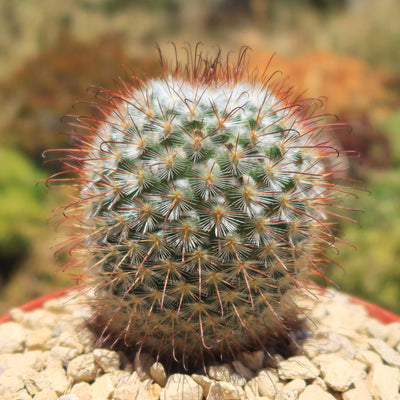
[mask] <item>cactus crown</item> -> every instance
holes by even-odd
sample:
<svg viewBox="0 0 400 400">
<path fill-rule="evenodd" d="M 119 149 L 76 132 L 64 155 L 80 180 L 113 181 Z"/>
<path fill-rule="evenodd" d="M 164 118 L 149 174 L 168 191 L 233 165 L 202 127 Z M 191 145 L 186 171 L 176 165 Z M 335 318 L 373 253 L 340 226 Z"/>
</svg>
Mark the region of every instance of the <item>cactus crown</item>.
<svg viewBox="0 0 400 400">
<path fill-rule="evenodd" d="M 83 254 L 79 257 L 87 266 L 88 284 L 97 289 L 93 308 L 95 325 L 101 328 L 101 339 L 126 343 L 137 351 L 144 350 L 163 359 L 174 360 L 188 369 L 212 359 L 225 360 L 235 358 L 238 352 L 263 349 L 287 337 L 298 324 L 298 309 L 292 300 L 296 290 L 305 286 L 310 273 L 319 274 L 324 263 L 323 244 L 332 244 L 335 238 L 327 218 L 332 212 L 336 200 L 346 194 L 346 189 L 335 181 L 342 172 L 340 153 L 324 135 L 332 126 L 321 125 L 313 109 L 315 102 L 296 101 L 281 81 L 265 74 L 257 75 L 246 70 L 243 51 L 235 64 L 222 63 L 219 55 L 214 59 L 203 58 L 197 49 L 186 66 L 169 67 L 163 62 L 165 74 L 160 78 L 123 83 L 117 92 L 101 91 L 106 101 L 99 109 L 104 118 L 80 118 L 80 131 L 75 133 L 76 146 L 64 160 L 76 189 L 76 200 L 64 210 L 64 214 L 76 227 L 71 246 Z"/>
</svg>

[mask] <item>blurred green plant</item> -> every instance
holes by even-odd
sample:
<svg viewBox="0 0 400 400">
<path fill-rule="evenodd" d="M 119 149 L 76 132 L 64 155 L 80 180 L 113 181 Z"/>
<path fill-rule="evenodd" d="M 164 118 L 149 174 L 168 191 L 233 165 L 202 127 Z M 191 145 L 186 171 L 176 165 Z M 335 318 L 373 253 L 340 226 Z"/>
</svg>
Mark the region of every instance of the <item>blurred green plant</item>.
<svg viewBox="0 0 400 400">
<path fill-rule="evenodd" d="M 400 256 L 400 217 L 398 211 L 398 206 L 400 202 L 400 171 L 393 171 L 389 173 L 371 172 L 369 187 L 371 195 L 361 194 L 360 208 L 366 212 L 360 218 L 363 230 L 348 226 L 345 230 L 345 238 L 356 246 L 357 250 L 346 248 L 341 249 L 341 253 L 338 262 L 345 267 L 342 273 L 333 268 L 329 275 L 333 281 L 337 282 L 341 290 L 352 293 L 388 308 L 400 314 L 400 271 L 398 267 Z"/>
<path fill-rule="evenodd" d="M 392 150 L 394 155 L 394 159 L 396 166 L 399 171 L 400 167 L 400 107 L 394 112 L 392 113 L 390 117 L 386 119 L 384 123 L 382 123 L 382 128 L 386 131 L 391 142 Z M 399 95 L 400 97 L 400 92 Z M 400 178 L 399 181 L 400 183 Z"/>
<path fill-rule="evenodd" d="M 10 148 L 0 148 L 0 158 L 2 165 L 0 169 L 0 285 L 2 279 L 7 280 L 12 272 L 13 266 L 29 253 L 30 243 L 34 237 L 37 230 L 36 226 L 46 220 L 46 215 L 47 211 L 43 204 L 44 198 L 44 190 L 36 184 L 37 181 L 44 178 L 45 174 L 33 165 L 21 154 L 17 151 Z"/>
<path fill-rule="evenodd" d="M 89 10 L 99 10 L 107 14 L 113 14 L 119 12 L 119 11 L 126 12 L 127 9 L 137 6 L 143 7 L 147 8 L 151 10 L 158 9 L 176 9 L 184 1 L 176 0 L 82 0 L 81 5 L 85 8 Z"/>
<path fill-rule="evenodd" d="M 41 181 L 47 177 L 46 172 L 38 168 L 22 153 L 15 149 L 3 147 L 0 151 L 1 166 L 0 171 L 0 315 L 11 307 L 23 303 L 38 296 L 72 284 L 71 278 L 65 274 L 56 274 L 55 271 L 52 247 L 54 238 L 54 230 L 47 225 L 47 220 L 51 209 L 60 204 L 55 191 L 46 192 L 44 185 Z M 67 195 L 64 191 L 61 195 L 65 197 Z"/>
<path fill-rule="evenodd" d="M 344 268 L 344 272 L 333 267 L 329 273 L 329 277 L 338 284 L 341 290 L 354 294 L 392 310 L 400 315 L 400 270 L 399 266 L 400 254 L 400 215 L 399 211 L 400 197 L 400 137 L 398 133 L 400 129 L 400 112 L 396 111 L 387 121 L 384 127 L 390 136 L 394 156 L 397 161 L 397 167 L 389 171 L 378 171 L 370 169 L 363 172 L 370 193 L 362 193 L 354 206 L 364 211 L 359 218 L 362 229 L 350 224 L 344 226 L 345 239 L 357 246 L 357 251 L 346 246 L 340 249 L 340 255 L 337 260 Z"/>
</svg>

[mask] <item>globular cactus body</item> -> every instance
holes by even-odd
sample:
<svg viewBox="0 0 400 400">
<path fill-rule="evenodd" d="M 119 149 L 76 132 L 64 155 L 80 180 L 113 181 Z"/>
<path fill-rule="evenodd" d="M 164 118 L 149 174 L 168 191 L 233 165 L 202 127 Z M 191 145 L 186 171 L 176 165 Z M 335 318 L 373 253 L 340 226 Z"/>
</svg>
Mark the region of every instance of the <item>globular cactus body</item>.
<svg viewBox="0 0 400 400">
<path fill-rule="evenodd" d="M 104 118 L 95 120 L 81 118 L 81 127 L 88 131 L 77 135 L 77 147 L 65 161 L 77 175 L 73 179 L 79 191 L 76 201 L 64 210 L 78 228 L 72 243 L 82 253 L 81 258 L 87 264 L 88 284 L 97 289 L 93 307 L 95 324 L 101 328 L 102 339 L 131 345 L 134 350 L 150 352 L 161 359 L 174 359 L 187 369 L 212 359 L 225 360 L 234 359 L 238 352 L 262 349 L 287 337 L 297 325 L 299 310 L 293 301 L 297 288 L 304 288 L 310 273 L 320 273 L 323 245 L 335 239 L 327 219 L 336 200 L 346 191 L 333 180 L 341 173 L 339 153 L 323 135 L 328 127 L 320 125 L 306 102 L 294 102 L 288 90 L 266 78 L 258 79 L 245 70 L 242 58 L 234 66 L 222 65 L 219 59 L 205 60 L 197 54 L 191 66 L 165 70 L 165 77 L 124 84 L 118 92 L 105 92 L 109 104 L 102 107 Z"/>
</svg>

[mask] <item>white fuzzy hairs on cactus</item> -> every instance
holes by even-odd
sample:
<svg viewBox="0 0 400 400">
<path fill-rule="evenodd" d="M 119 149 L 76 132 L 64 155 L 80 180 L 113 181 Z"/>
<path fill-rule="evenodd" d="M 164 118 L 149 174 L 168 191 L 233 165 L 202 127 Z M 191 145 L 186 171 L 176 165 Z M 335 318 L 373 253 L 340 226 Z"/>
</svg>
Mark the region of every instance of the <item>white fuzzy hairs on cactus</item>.
<svg viewBox="0 0 400 400">
<path fill-rule="evenodd" d="M 211 361 L 234 359 L 240 351 L 264 349 L 286 340 L 299 325 L 298 315 L 301 311 L 293 302 L 295 294 L 308 285 L 310 273 L 320 275 L 325 264 L 324 247 L 336 241 L 328 216 L 335 215 L 336 202 L 351 192 L 339 182 L 343 175 L 342 154 L 326 134 L 336 126 L 325 124 L 317 113 L 316 101 L 299 101 L 278 75 L 257 74 L 247 69 L 243 50 L 235 63 L 222 63 L 220 53 L 214 58 L 204 58 L 197 46 L 186 65 L 168 66 L 163 58 L 164 76 L 152 79 L 133 79 L 114 92 L 103 90 L 104 105 L 98 107 L 103 117 L 97 119 L 80 117 L 75 137 L 75 147 L 63 157 L 67 176 L 57 174 L 52 181 L 71 179 L 76 198 L 62 214 L 75 226 L 70 245 L 85 266 L 85 285 L 95 289 L 92 325 L 99 333 L 99 341 L 130 346 L 135 351 L 145 351 L 190 370 Z"/>
</svg>

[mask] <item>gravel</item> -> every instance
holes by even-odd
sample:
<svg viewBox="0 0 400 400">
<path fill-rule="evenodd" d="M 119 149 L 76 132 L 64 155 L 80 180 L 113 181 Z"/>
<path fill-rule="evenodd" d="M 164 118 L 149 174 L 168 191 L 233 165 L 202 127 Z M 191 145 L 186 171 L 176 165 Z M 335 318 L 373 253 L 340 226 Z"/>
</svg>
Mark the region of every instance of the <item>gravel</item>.
<svg viewBox="0 0 400 400">
<path fill-rule="evenodd" d="M 92 333 L 84 328 L 84 322 L 90 312 L 82 294 L 72 293 L 49 301 L 37 310 L 26 312 L 16 309 L 11 310 L 12 321 L 0 324 L 0 399 L 5 400 L 182 400 L 315 400 L 376 400 L 400 400 L 400 322 L 384 324 L 368 316 L 367 311 L 360 305 L 351 303 L 346 295 L 330 290 L 321 295 L 299 300 L 309 311 L 305 317 L 308 329 L 297 342 L 299 346 L 297 354 L 285 359 L 276 353 L 273 357 L 274 361 L 262 351 L 238 354 L 237 360 L 231 363 L 207 366 L 207 374 L 166 374 L 164 366 L 145 353 L 129 361 L 124 354 L 109 350 L 92 347 Z"/>
</svg>

